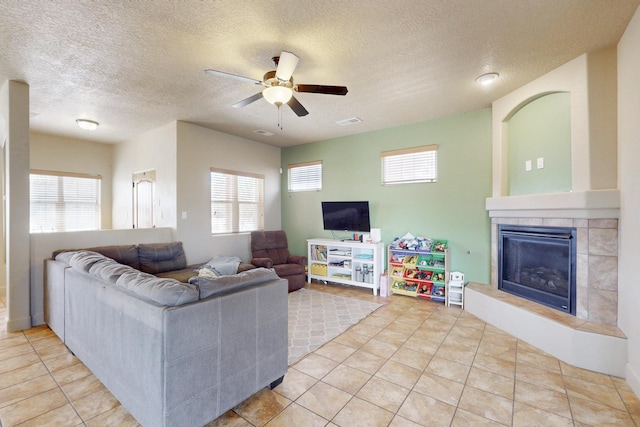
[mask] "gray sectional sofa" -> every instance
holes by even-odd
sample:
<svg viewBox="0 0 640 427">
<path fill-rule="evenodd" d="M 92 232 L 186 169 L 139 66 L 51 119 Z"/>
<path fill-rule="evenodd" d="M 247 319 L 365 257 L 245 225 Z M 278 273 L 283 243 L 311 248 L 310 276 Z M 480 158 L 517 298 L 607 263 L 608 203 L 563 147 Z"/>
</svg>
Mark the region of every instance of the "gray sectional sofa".
<svg viewBox="0 0 640 427">
<path fill-rule="evenodd" d="M 110 258 L 96 251 L 78 250 L 55 253 L 55 258 L 45 261 L 45 316 L 50 327 L 143 426 L 202 426 L 238 404 L 264 387 L 279 384 L 287 370 L 288 332 L 287 282 L 270 270 L 259 268 L 216 278 L 194 277 L 185 282 L 174 279 L 151 274 L 113 260 L 119 256 L 112 251 Z M 173 268 L 183 263 L 173 264 L 162 258 L 176 249 L 174 241 L 171 248 L 156 247 L 158 265 Z M 132 248 L 119 247 L 120 255 L 128 253 L 130 262 L 134 260 Z M 101 249 L 104 254 L 117 247 L 106 247 Z"/>
</svg>

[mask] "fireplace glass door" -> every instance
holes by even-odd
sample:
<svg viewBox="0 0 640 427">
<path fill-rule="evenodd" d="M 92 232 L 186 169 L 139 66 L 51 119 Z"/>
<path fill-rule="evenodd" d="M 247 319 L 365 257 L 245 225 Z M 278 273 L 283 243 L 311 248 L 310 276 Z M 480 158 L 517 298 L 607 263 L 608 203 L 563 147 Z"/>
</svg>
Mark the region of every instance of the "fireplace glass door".
<svg viewBox="0 0 640 427">
<path fill-rule="evenodd" d="M 498 288 L 502 290 L 559 310 L 575 315 L 575 287 L 576 237 L 574 228 L 539 227 L 527 227 L 508 225 L 499 225 L 499 231 Z"/>
</svg>

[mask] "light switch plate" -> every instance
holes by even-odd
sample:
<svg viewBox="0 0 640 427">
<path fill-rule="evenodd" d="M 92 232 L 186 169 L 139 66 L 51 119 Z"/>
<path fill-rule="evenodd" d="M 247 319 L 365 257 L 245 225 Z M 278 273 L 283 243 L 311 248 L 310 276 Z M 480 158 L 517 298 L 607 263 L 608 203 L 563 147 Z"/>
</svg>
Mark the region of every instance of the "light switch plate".
<svg viewBox="0 0 640 427">
<path fill-rule="evenodd" d="M 541 169 L 544 168 L 544 159 L 542 156 L 541 158 L 537 158 L 537 169 Z"/>
<path fill-rule="evenodd" d="M 527 160 L 525 163 L 525 171 L 531 171 L 532 169 L 532 162 L 531 160 Z"/>
</svg>

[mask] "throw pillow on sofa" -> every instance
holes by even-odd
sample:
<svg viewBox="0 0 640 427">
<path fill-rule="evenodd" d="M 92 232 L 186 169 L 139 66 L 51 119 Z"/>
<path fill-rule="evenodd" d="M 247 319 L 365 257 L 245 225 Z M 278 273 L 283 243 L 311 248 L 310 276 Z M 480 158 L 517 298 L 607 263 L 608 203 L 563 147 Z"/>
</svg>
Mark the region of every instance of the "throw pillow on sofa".
<svg viewBox="0 0 640 427">
<path fill-rule="evenodd" d="M 138 244 L 138 253 L 140 264 L 140 270 L 147 273 L 155 274 L 175 270 L 180 270 L 186 268 L 186 256 L 183 249 L 182 242 L 168 242 L 170 243 L 142 244 Z"/>
</svg>

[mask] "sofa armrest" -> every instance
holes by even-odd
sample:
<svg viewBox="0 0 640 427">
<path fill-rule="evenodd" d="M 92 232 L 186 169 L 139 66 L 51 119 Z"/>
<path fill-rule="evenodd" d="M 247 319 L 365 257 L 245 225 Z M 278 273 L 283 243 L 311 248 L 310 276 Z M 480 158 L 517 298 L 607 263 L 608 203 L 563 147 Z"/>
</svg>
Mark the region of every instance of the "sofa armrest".
<svg viewBox="0 0 640 427">
<path fill-rule="evenodd" d="M 306 256 L 294 255 L 290 255 L 288 259 L 288 263 L 293 264 L 299 264 L 305 266 L 307 265 L 307 258 Z"/>
<path fill-rule="evenodd" d="M 272 268 L 273 266 L 273 260 L 270 258 L 254 258 L 249 262 L 253 265 L 257 267 Z"/>
</svg>

